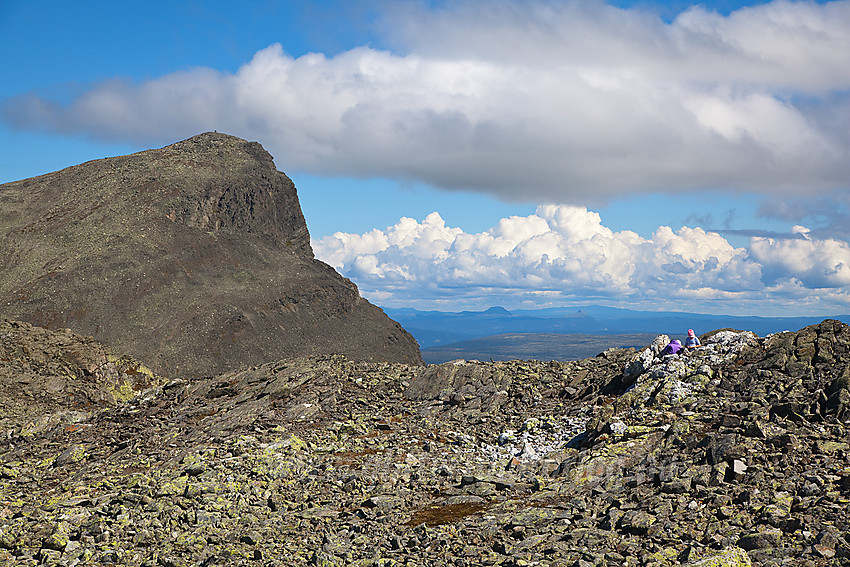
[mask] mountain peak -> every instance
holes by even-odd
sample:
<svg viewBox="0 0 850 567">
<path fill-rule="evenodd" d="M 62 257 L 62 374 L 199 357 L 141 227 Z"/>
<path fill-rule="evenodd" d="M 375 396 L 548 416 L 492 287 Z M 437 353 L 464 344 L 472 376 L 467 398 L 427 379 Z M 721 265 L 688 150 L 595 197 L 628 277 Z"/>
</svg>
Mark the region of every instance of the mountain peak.
<svg viewBox="0 0 850 567">
<path fill-rule="evenodd" d="M 511 315 L 511 312 L 504 308 L 500 306 L 495 306 L 488 308 L 485 312 L 486 314 L 495 315 Z"/>
<path fill-rule="evenodd" d="M 209 374 L 282 357 L 342 353 L 354 359 L 420 363 L 416 340 L 360 295 L 355 285 L 315 258 L 295 187 L 260 144 L 216 132 L 207 132 L 162 148 L 93 161 L 38 177 L 0 185 L 0 315 L 51 328 L 71 328 L 144 360 L 159 373 Z"/>
<path fill-rule="evenodd" d="M 222 157 L 230 152 L 230 159 L 236 154 L 243 154 L 245 158 L 253 159 L 259 162 L 273 163 L 273 158 L 263 147 L 260 143 L 245 140 L 241 138 L 227 134 L 216 132 L 205 132 L 166 146 L 158 151 L 167 151 L 181 153 L 211 154 Z"/>
</svg>

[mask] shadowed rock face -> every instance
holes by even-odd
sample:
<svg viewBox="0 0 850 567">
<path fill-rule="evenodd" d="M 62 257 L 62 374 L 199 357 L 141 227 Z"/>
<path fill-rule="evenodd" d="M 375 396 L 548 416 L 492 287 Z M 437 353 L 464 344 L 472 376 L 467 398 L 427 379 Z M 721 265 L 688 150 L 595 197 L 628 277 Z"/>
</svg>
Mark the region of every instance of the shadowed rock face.
<svg viewBox="0 0 850 567">
<path fill-rule="evenodd" d="M 51 328 L 71 328 L 144 360 L 157 372 L 170 375 L 213 374 L 284 357 L 341 353 L 355 360 L 421 363 L 418 346 L 411 335 L 362 298 L 354 284 L 314 257 L 293 182 L 275 168 L 272 157 L 257 143 L 218 133 L 205 133 L 161 149 L 89 162 L 53 173 L 0 186 L 0 315 Z"/>
</svg>

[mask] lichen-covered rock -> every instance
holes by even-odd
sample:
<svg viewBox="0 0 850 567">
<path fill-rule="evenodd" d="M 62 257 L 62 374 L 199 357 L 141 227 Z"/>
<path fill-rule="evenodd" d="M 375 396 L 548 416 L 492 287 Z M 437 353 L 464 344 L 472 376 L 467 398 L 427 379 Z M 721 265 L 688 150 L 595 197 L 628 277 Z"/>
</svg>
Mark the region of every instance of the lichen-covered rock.
<svg viewBox="0 0 850 567">
<path fill-rule="evenodd" d="M 18 321 L 0 320 L 0 430 L 17 426 L 19 431 L 34 433 L 51 428 L 60 423 L 72 427 L 87 420 L 90 412 L 125 401 L 160 383 L 161 379 L 141 363 L 129 357 L 117 357 L 91 337 L 83 337 L 67 329 L 52 331 Z"/>
<path fill-rule="evenodd" d="M 13 420 L 0 442 L 0 563 L 6 565 L 362 565 L 633 565 L 637 566 L 840 565 L 850 560 L 848 426 L 828 401 L 842 391 L 849 361 L 850 332 L 830 321 L 800 331 L 759 338 L 736 332 L 717 333 L 701 348 L 673 358 L 651 358 L 631 385 L 621 379 L 635 352 L 614 350 L 590 359 L 571 362 L 466 362 L 429 367 L 353 362 L 341 356 L 289 359 L 208 378 L 162 382 L 126 401 L 75 414 L 57 405 L 29 415 L 29 428 Z M 7 362 L 19 368 L 18 353 Z"/>
<path fill-rule="evenodd" d="M 748 567 L 752 565 L 748 555 L 743 549 L 737 548 L 731 548 L 713 556 L 686 564 L 690 567 Z"/>
</svg>

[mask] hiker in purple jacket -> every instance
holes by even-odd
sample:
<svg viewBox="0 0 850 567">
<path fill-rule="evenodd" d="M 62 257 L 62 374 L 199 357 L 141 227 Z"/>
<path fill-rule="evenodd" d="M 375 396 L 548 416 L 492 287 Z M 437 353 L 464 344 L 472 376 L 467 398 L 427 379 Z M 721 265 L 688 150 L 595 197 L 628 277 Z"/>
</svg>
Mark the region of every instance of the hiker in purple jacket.
<svg viewBox="0 0 850 567">
<path fill-rule="evenodd" d="M 679 340 L 675 340 L 670 341 L 660 353 L 659 356 L 663 357 L 669 354 L 676 354 L 681 350 L 682 346 Z"/>
</svg>

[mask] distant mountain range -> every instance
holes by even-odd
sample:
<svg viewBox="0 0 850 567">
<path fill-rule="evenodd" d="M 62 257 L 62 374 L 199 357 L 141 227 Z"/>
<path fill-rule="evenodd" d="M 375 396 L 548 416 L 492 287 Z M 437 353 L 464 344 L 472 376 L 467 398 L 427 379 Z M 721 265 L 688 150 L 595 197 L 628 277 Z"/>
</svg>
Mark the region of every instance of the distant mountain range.
<svg viewBox="0 0 850 567">
<path fill-rule="evenodd" d="M 761 336 L 780 331 L 798 329 L 830 318 L 850 323 L 850 315 L 799 317 L 771 317 L 716 315 L 684 312 L 651 312 L 596 306 L 511 311 L 497 306 L 483 311 L 447 312 L 384 308 L 385 312 L 416 338 L 422 350 L 423 359 L 428 363 L 436 363 L 459 358 L 493 360 L 518 359 L 556 360 L 577 359 L 592 355 L 614 346 L 643 346 L 634 342 L 663 333 L 682 339 L 690 328 L 694 329 L 698 335 L 721 327 L 752 331 Z M 579 337 L 563 337 L 563 335 L 583 335 Z"/>
</svg>

